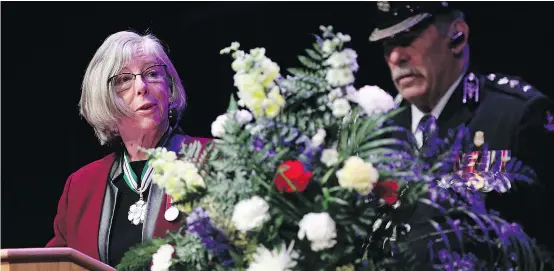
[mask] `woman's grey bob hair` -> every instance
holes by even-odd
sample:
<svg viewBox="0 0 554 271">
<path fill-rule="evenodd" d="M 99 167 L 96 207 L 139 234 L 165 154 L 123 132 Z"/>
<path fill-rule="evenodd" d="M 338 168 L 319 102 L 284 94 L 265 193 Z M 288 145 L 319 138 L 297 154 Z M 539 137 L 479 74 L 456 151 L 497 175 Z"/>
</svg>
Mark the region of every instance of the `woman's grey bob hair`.
<svg viewBox="0 0 554 271">
<path fill-rule="evenodd" d="M 96 135 L 102 145 L 112 142 L 119 138 L 117 123 L 120 118 L 133 115 L 132 110 L 119 98 L 108 79 L 117 74 L 139 53 L 154 57 L 166 66 L 168 74 L 168 82 L 170 94 L 170 105 L 169 110 L 175 109 L 179 115 L 184 111 L 186 104 L 186 97 L 184 88 L 174 66 L 168 57 L 160 41 L 152 34 L 142 35 L 129 31 L 121 31 L 109 36 L 98 49 L 92 59 L 86 71 L 82 85 L 82 92 L 79 104 L 81 114 L 94 129 Z"/>
</svg>

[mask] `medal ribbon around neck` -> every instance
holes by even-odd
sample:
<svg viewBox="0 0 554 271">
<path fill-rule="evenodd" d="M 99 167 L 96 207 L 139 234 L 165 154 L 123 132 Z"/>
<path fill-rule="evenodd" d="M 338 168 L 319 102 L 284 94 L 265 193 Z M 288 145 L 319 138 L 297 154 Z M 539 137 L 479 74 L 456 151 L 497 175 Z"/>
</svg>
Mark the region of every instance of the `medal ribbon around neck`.
<svg viewBox="0 0 554 271">
<path fill-rule="evenodd" d="M 152 175 L 153 169 L 150 165 L 145 166 L 141 175 L 142 182 L 140 187 L 138 187 L 137 178 L 136 174 L 135 174 L 130 165 L 128 157 L 126 153 L 124 153 L 124 157 L 123 170 L 124 175 L 123 176 L 126 183 L 131 189 L 139 195 L 141 200 L 143 200 L 143 193 L 150 185 L 152 181 Z"/>
</svg>

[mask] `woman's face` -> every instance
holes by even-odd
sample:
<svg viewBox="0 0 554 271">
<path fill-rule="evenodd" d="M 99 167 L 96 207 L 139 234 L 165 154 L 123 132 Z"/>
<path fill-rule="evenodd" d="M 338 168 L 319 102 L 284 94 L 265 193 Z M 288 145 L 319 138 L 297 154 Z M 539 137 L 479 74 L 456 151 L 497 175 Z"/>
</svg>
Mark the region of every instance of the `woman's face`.
<svg viewBox="0 0 554 271">
<path fill-rule="evenodd" d="M 164 128 L 168 124 L 169 89 L 168 78 L 165 67 L 160 64 L 155 57 L 139 55 L 134 57 L 132 61 L 120 71 L 119 75 L 112 79 L 112 83 L 117 94 L 135 113 L 130 117 L 124 117 L 118 121 L 118 126 L 119 130 L 143 132 L 155 130 Z"/>
</svg>

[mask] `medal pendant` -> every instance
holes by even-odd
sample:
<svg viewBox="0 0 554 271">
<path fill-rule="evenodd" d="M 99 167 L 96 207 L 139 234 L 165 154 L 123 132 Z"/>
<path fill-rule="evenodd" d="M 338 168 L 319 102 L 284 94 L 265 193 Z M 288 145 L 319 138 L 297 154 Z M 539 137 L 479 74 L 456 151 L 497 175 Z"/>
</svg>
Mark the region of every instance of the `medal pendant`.
<svg viewBox="0 0 554 271">
<path fill-rule="evenodd" d="M 165 211 L 164 216 L 165 219 L 170 222 L 176 220 L 179 215 L 179 210 L 175 207 L 173 206 L 171 207 Z"/>
<path fill-rule="evenodd" d="M 134 224 L 135 225 L 137 225 L 143 223 L 145 219 L 146 213 L 146 202 L 145 202 L 141 199 L 140 198 L 137 202 L 132 205 L 131 206 L 128 213 L 128 220 Z"/>
</svg>

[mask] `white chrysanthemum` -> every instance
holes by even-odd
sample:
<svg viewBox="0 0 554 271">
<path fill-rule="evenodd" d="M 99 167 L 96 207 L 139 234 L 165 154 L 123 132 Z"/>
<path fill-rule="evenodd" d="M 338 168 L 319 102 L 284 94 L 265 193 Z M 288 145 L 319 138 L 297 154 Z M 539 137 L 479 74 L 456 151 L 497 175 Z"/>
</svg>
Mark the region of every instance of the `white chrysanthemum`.
<svg viewBox="0 0 554 271">
<path fill-rule="evenodd" d="M 336 149 L 326 149 L 322 151 L 321 160 L 326 166 L 330 167 L 336 165 L 339 161 L 339 155 Z"/>
<path fill-rule="evenodd" d="M 261 245 L 257 248 L 256 252 L 253 257 L 253 260 L 248 267 L 247 271 L 289 271 L 293 269 L 297 264 L 296 259 L 298 259 L 299 255 L 296 251 L 293 250 L 294 246 L 294 240 L 288 247 L 283 243 L 280 249 L 274 249 L 270 251 L 265 246 Z"/>
<path fill-rule="evenodd" d="M 309 213 L 304 216 L 299 223 L 298 237 L 301 241 L 305 236 L 311 243 L 311 247 L 312 251 L 320 251 L 329 248 L 333 247 L 336 243 L 335 239 L 337 235 L 336 230 L 336 225 L 334 221 L 328 213 L 325 212 L 321 213 Z"/>
<path fill-rule="evenodd" d="M 346 116 L 350 111 L 351 109 L 350 104 L 347 99 L 339 98 L 334 101 L 331 106 L 333 116 L 339 118 Z"/>
<path fill-rule="evenodd" d="M 347 99 L 358 104 L 364 111 L 368 115 L 383 113 L 387 112 L 396 107 L 396 105 L 392 96 L 382 89 L 376 86 L 365 86 L 357 91 L 349 91 L 347 94 Z"/>
<path fill-rule="evenodd" d="M 235 114 L 235 118 L 239 124 L 243 125 L 252 121 L 253 117 L 250 111 L 242 109 L 242 110 L 237 111 Z"/>
<path fill-rule="evenodd" d="M 225 133 L 225 127 L 224 127 L 226 120 L 227 122 L 228 116 L 225 114 L 218 116 L 215 121 L 211 124 L 211 132 L 214 137 L 222 137 Z"/>
<path fill-rule="evenodd" d="M 172 254 L 173 254 L 175 250 L 172 245 L 166 244 L 161 246 L 160 247 L 157 251 L 157 252 L 152 255 L 152 262 L 151 271 L 167 271 L 171 265 Z"/>
<path fill-rule="evenodd" d="M 353 72 L 350 68 L 346 67 L 344 68 L 332 68 L 327 71 L 326 78 L 327 81 L 331 86 L 336 87 L 345 86 L 353 83 L 355 80 L 353 73 Z"/>
<path fill-rule="evenodd" d="M 312 137 L 311 142 L 313 147 L 318 147 L 323 144 L 326 136 L 326 131 L 323 129 L 318 129 L 317 133 Z"/>
<path fill-rule="evenodd" d="M 258 196 L 253 196 L 252 198 L 243 200 L 238 202 L 234 207 L 232 217 L 232 221 L 236 229 L 242 232 L 246 232 L 257 228 L 261 226 L 270 219 L 269 210 L 269 205 L 265 200 Z"/>
<path fill-rule="evenodd" d="M 373 167 L 372 163 L 366 162 L 359 157 L 353 156 L 347 159 L 344 164 L 343 168 L 337 171 L 336 174 L 340 186 L 346 188 L 351 188 L 355 189 L 358 193 L 362 195 L 366 195 L 370 193 L 373 188 L 373 185 L 378 181 L 379 177 L 379 172 Z"/>
</svg>

